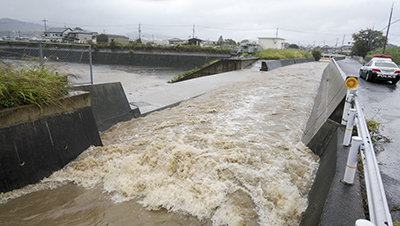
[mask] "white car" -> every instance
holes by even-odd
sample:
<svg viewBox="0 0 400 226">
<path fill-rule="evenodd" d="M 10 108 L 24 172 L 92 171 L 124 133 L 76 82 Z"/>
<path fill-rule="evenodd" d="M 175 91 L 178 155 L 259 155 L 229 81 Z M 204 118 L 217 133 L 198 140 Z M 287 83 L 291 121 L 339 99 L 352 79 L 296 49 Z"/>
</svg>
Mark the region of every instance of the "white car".
<svg viewBox="0 0 400 226">
<path fill-rule="evenodd" d="M 391 81 L 393 85 L 397 83 L 400 79 L 400 68 L 391 60 L 391 56 L 379 55 L 375 55 L 369 62 L 361 67 L 359 73 L 360 77 L 363 78 L 368 81 L 373 81 L 377 80 L 384 81 Z"/>
</svg>

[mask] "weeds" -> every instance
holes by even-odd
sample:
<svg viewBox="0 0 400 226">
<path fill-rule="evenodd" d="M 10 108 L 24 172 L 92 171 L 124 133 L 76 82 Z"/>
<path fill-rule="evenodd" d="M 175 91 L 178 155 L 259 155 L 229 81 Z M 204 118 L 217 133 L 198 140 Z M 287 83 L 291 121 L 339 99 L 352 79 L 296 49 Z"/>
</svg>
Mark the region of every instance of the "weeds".
<svg viewBox="0 0 400 226">
<path fill-rule="evenodd" d="M 385 151 L 382 144 L 385 143 L 390 143 L 391 141 L 391 139 L 385 136 L 380 133 L 381 125 L 381 124 L 374 120 L 366 120 L 366 122 L 368 129 L 370 133 L 371 140 L 375 150 Z"/>
<path fill-rule="evenodd" d="M 53 68 L 41 66 L 33 64 L 29 66 L 21 64 L 13 64 L 0 61 L 0 110 L 30 104 L 34 104 L 40 107 L 43 105 L 57 104 L 59 98 L 66 96 L 71 87 L 67 86 L 68 82 L 67 75 L 59 75 Z"/>
</svg>

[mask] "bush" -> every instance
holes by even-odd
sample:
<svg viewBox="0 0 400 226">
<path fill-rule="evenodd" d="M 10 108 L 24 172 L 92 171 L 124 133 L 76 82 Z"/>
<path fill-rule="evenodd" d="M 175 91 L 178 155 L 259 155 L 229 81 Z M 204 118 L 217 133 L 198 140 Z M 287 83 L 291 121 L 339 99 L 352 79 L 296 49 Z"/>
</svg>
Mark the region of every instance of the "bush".
<svg viewBox="0 0 400 226">
<path fill-rule="evenodd" d="M 11 64 L 0 61 L 0 109 L 16 107 L 29 104 L 34 104 L 40 107 L 43 104 L 49 105 L 58 103 L 58 99 L 65 96 L 71 88 L 67 86 L 68 85 L 67 76 L 61 76 L 51 68 L 42 66 L 34 65 L 28 66 Z"/>
<path fill-rule="evenodd" d="M 312 52 L 313 58 L 314 56 L 315 61 L 319 61 L 321 59 L 322 55 L 322 53 L 320 49 L 313 49 Z"/>
</svg>

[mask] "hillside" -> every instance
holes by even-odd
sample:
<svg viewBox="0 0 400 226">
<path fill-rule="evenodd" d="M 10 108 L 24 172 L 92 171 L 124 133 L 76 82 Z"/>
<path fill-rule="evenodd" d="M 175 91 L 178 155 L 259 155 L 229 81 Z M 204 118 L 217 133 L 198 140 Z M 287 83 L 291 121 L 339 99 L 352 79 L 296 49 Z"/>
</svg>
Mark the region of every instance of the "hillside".
<svg viewBox="0 0 400 226">
<path fill-rule="evenodd" d="M 29 23 L 16 20 L 7 18 L 4 18 L 0 19 L 0 30 L 3 31 L 38 31 L 42 32 L 44 30 L 43 26 L 35 23 Z"/>
</svg>

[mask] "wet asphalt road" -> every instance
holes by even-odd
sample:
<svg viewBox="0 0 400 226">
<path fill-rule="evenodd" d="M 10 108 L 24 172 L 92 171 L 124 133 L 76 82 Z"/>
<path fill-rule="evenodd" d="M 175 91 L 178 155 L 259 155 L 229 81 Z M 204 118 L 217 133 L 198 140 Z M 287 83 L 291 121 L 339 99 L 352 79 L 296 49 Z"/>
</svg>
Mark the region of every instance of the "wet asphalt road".
<svg viewBox="0 0 400 226">
<path fill-rule="evenodd" d="M 400 221 L 400 150 L 400 83 L 393 85 L 389 83 L 373 82 L 368 82 L 361 78 L 359 78 L 359 84 L 357 88 L 359 101 L 362 106 L 364 113 L 366 119 L 372 119 L 381 124 L 380 134 L 391 139 L 391 143 L 383 143 L 382 146 L 383 150 L 376 150 L 380 170 L 388 203 L 390 209 L 397 206 L 399 210 L 391 212 L 393 222 Z M 358 75 L 361 64 L 355 60 L 357 59 L 348 58 L 337 62 L 346 75 Z"/>
</svg>

